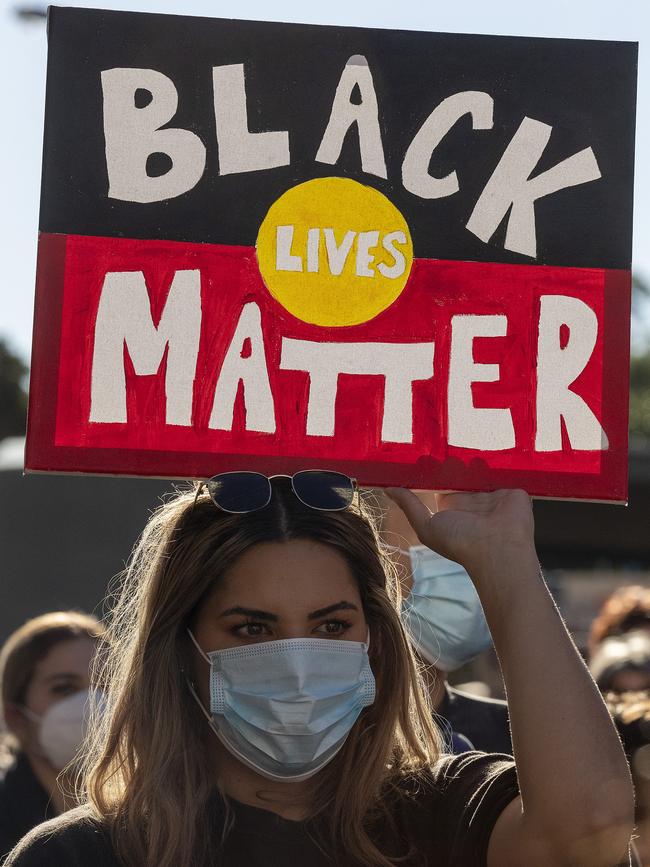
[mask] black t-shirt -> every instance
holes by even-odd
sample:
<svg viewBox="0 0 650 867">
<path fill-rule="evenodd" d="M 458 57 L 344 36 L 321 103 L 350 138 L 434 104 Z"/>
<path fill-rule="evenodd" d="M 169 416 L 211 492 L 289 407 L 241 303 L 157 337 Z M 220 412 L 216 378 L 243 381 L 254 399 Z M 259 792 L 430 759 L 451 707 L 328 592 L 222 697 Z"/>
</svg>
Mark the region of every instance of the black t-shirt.
<svg viewBox="0 0 650 867">
<path fill-rule="evenodd" d="M 33 828 L 56 815 L 51 803 L 49 795 L 41 785 L 34 774 L 27 756 L 21 751 L 7 768 L 0 780 L 0 864 L 4 864 L 4 858 L 24 835 Z"/>
<path fill-rule="evenodd" d="M 477 751 L 512 754 L 512 748 L 508 717 L 507 702 L 468 695 L 446 685 L 445 695 L 437 713 L 449 722 L 453 731 L 466 736 Z"/>
<path fill-rule="evenodd" d="M 509 757 L 470 752 L 457 756 L 444 756 L 431 770 L 424 784 L 405 785 L 403 797 L 395 798 L 390 809 L 392 822 L 381 821 L 370 834 L 382 853 L 392 857 L 403 855 L 413 846 L 419 853 L 400 863 L 405 867 L 485 867 L 490 834 L 504 807 L 518 794 L 515 766 Z M 215 842 L 214 857 L 208 867 L 333 867 L 335 860 L 324 853 L 314 839 L 313 828 L 309 823 L 285 820 L 272 812 L 231 801 L 234 823 L 221 850 L 219 828 L 208 829 Z M 84 806 L 32 830 L 11 854 L 6 867 L 120 867 L 105 827 Z M 338 862 L 339 867 L 348 867 L 344 858 Z"/>
</svg>

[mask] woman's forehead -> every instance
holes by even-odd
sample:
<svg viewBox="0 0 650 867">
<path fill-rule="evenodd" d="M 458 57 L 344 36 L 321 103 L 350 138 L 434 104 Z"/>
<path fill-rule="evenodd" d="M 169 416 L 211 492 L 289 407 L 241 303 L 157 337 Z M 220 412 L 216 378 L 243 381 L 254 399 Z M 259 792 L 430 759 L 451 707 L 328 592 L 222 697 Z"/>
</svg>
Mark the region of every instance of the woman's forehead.
<svg viewBox="0 0 650 867">
<path fill-rule="evenodd" d="M 342 600 L 360 603 L 360 597 L 356 580 L 344 556 L 333 547 L 315 541 L 298 539 L 282 542 L 261 543 L 249 549 L 227 570 L 223 580 L 218 582 L 210 596 L 209 604 L 212 611 L 225 609 L 234 605 L 249 607 L 254 603 L 254 607 L 272 611 L 284 608 L 315 610 Z"/>
<path fill-rule="evenodd" d="M 74 638 L 66 639 L 55 644 L 38 663 L 35 668 L 35 677 L 42 679 L 57 674 L 87 674 L 96 646 L 95 641 L 88 636 L 81 636 Z"/>
</svg>

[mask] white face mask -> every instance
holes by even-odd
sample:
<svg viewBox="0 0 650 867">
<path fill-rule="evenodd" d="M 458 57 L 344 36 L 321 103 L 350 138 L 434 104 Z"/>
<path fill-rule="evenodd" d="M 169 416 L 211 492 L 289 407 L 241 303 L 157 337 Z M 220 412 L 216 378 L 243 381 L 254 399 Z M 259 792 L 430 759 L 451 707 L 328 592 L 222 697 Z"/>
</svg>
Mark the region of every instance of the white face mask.
<svg viewBox="0 0 650 867">
<path fill-rule="evenodd" d="M 491 637 L 477 592 L 465 569 L 458 564 L 445 558 L 423 545 L 410 547 L 410 553 L 413 582 L 412 590 L 403 603 L 402 615 L 411 637 L 421 656 L 427 661 L 444 671 L 454 671 L 491 646 Z"/>
<path fill-rule="evenodd" d="M 81 690 L 52 704 L 42 716 L 36 714 L 28 708 L 24 707 L 23 712 L 27 717 L 38 725 L 38 739 L 43 755 L 55 769 L 60 770 L 67 766 L 75 757 L 79 751 L 86 733 L 91 706 L 91 701 L 101 710 L 104 705 L 104 698 L 101 691 Z"/>
</svg>

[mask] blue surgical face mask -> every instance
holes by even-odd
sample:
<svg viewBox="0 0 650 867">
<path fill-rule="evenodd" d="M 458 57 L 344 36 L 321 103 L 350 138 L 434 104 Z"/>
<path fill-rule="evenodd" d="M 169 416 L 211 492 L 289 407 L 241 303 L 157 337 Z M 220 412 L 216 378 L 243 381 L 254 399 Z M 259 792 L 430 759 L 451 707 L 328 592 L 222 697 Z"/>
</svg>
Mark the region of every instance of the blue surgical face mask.
<svg viewBox="0 0 650 867">
<path fill-rule="evenodd" d="M 375 696 L 375 683 L 369 662 L 366 643 L 339 640 L 303 638 L 272 641 L 204 653 L 189 630 L 193 643 L 210 665 L 210 713 L 206 711 L 192 686 L 192 691 L 215 733 L 224 746 L 243 763 L 269 779 L 296 782 L 309 778 L 323 768 L 340 750 L 363 708 L 372 704 Z"/>
<path fill-rule="evenodd" d="M 491 645 L 491 637 L 477 592 L 465 569 L 458 564 L 441 556 L 424 546 L 411 546 L 410 552 L 413 580 L 412 590 L 403 603 L 402 614 L 410 635 L 420 655 L 428 662 L 445 671 L 453 671 L 471 660 Z"/>
</svg>

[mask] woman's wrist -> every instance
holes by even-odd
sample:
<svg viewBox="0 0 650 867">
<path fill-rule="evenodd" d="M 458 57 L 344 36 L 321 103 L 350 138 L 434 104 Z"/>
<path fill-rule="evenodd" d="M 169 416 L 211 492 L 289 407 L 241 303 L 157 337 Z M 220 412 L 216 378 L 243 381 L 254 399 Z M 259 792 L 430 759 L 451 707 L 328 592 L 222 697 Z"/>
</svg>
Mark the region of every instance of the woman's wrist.
<svg viewBox="0 0 650 867">
<path fill-rule="evenodd" d="M 519 544 L 497 545 L 492 546 L 479 557 L 472 557 L 472 562 L 466 565 L 467 570 L 479 593 L 483 592 L 500 591 L 500 595 L 511 589 L 517 589 L 530 586 L 531 582 L 537 582 L 541 573 L 540 565 L 535 547 L 531 540 Z"/>
</svg>

